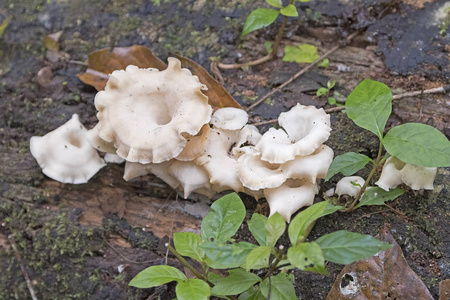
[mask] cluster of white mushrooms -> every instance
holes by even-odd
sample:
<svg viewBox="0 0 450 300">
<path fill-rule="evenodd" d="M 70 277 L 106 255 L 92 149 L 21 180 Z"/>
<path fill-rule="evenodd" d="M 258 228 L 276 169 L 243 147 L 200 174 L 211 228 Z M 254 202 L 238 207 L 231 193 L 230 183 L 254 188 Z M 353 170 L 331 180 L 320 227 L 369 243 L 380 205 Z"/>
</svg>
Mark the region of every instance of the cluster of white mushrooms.
<svg viewBox="0 0 450 300">
<path fill-rule="evenodd" d="M 271 214 L 278 212 L 289 222 L 291 215 L 303 206 L 311 205 L 318 190 L 316 178 L 324 178 L 333 158 L 333 150 L 324 144 L 330 134 L 330 117 L 321 109 L 300 104 L 279 116 L 280 129 L 272 128 L 262 136 L 256 127 L 248 124 L 248 117 L 245 111 L 235 108 L 221 108 L 214 112 L 202 90 L 208 89 L 188 69 L 182 68 L 180 61 L 169 57 L 167 70 L 161 71 L 154 69 L 140 69 L 134 66 L 112 73 L 105 89 L 96 95 L 95 102 L 99 123 L 88 132 L 75 115 L 64 125 L 42 137 L 32 137 L 30 144 L 31 151 L 47 176 L 64 183 L 84 183 L 105 165 L 95 149 L 106 153 L 105 160 L 125 160 L 124 180 L 152 173 L 175 189 L 181 190 L 186 199 L 193 191 L 211 197 L 216 193 L 228 190 L 250 194 L 257 199 L 265 197 L 269 203 Z M 48 147 L 49 143 L 57 146 L 57 148 Z"/>
</svg>

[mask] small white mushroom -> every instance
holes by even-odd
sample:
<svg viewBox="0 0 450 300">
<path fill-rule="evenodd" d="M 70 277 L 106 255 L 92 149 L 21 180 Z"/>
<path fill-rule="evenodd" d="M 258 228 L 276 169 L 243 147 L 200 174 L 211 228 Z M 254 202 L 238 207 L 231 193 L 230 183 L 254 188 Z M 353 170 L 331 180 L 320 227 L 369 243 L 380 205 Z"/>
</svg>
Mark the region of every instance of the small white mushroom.
<svg viewBox="0 0 450 300">
<path fill-rule="evenodd" d="M 53 179 L 60 182 L 78 184 L 85 183 L 102 168 L 105 164 L 96 151 L 86 139 L 86 134 L 87 130 L 81 123 L 77 114 L 74 114 L 70 120 L 63 125 L 41 137 L 33 136 L 30 141 L 30 149 L 31 153 L 41 167 L 44 174 Z"/>
<path fill-rule="evenodd" d="M 211 119 L 211 124 L 216 128 L 228 130 L 238 130 L 245 126 L 248 121 L 248 113 L 243 110 L 238 108 L 228 107 L 224 107 L 226 108 L 221 108 L 215 111 Z"/>
<path fill-rule="evenodd" d="M 323 109 L 318 109 L 313 106 L 305 106 L 298 104 L 287 112 L 281 113 L 279 119 L 279 123 L 285 130 L 272 128 L 263 135 L 256 148 L 262 155 L 262 159 L 271 163 L 283 163 L 293 159 L 296 156 L 304 156 L 309 155 L 315 151 L 320 145 L 328 139 L 331 130 L 330 123 L 330 116 L 326 114 Z"/>
<path fill-rule="evenodd" d="M 344 177 L 337 183 L 335 193 L 340 196 L 343 195 L 348 195 L 352 197 L 356 197 L 359 192 L 364 184 L 366 182 L 365 181 L 362 177 L 358 176 L 350 176 L 348 177 Z"/>
<path fill-rule="evenodd" d="M 210 190 L 211 187 L 208 174 L 203 167 L 197 165 L 193 162 L 187 161 L 178 161 L 174 160 L 169 168 L 168 173 L 180 183 L 183 189 L 183 195 L 186 200 L 192 192 L 197 190 L 201 191 L 206 190 Z"/>
<path fill-rule="evenodd" d="M 115 154 L 110 153 L 106 153 L 104 157 L 104 161 L 108 163 L 111 163 L 120 164 L 124 162 L 125 162 L 125 160 L 119 156 Z"/>
<path fill-rule="evenodd" d="M 402 183 L 402 176 L 401 171 L 405 165 L 405 163 L 401 161 L 397 158 L 392 156 L 386 160 L 381 173 L 379 180 L 375 184 L 381 188 L 387 191 L 395 188 Z"/>
<path fill-rule="evenodd" d="M 306 180 L 300 179 L 288 179 L 287 181 L 277 188 L 270 188 L 264 189 L 264 195 L 269 204 L 270 210 L 270 216 L 277 212 L 284 218 L 286 222 L 290 222 L 291 216 L 302 207 L 313 205 L 315 195 L 318 191 L 317 185 Z"/>
<path fill-rule="evenodd" d="M 181 68 L 180 60 L 169 57 L 167 70 L 159 71 L 155 69 L 141 69 L 131 65 L 124 70 L 117 70 L 112 73 L 104 91 L 100 91 L 95 98 L 95 105 L 98 111 L 97 116 L 99 120 L 98 126 L 98 135 L 101 139 L 117 148 L 117 154 L 130 162 L 151 163 L 160 163 L 171 159 L 179 155 L 187 143 L 186 135 L 195 136 L 201 130 L 202 126 L 210 121 L 212 109 L 208 103 L 208 99 L 200 90 L 206 90 L 206 86 L 200 83 L 198 77 L 191 74 L 189 70 Z"/>
</svg>

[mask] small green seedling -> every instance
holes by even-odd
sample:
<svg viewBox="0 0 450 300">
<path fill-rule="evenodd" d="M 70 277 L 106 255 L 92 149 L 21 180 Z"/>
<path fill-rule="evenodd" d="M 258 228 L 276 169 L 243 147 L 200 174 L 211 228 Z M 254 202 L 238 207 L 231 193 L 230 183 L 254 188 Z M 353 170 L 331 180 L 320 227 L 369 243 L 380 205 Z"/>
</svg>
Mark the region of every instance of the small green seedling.
<svg viewBox="0 0 450 300">
<path fill-rule="evenodd" d="M 382 205 L 386 202 L 394 199 L 402 194 L 403 190 L 398 188 L 388 191 L 375 187 L 365 192 L 372 178 L 385 159 L 393 155 L 405 163 L 428 167 L 450 167 L 450 142 L 442 133 L 432 126 L 419 123 L 408 123 L 393 127 L 384 135 L 385 126 L 391 113 L 393 96 L 389 87 L 382 83 L 368 79 L 364 79 L 347 98 L 345 108 L 347 115 L 357 125 L 375 134 L 379 140 L 378 156 L 374 159 L 360 153 L 350 152 L 335 157 L 328 171 L 326 181 L 339 172 L 348 177 L 354 174 L 371 162 L 372 168 L 363 186 L 351 205 L 347 209 L 347 212 L 364 205 Z"/>
<path fill-rule="evenodd" d="M 317 90 L 316 95 L 320 97 L 320 96 L 324 96 L 328 99 L 328 103 L 332 105 L 336 104 L 336 99 L 330 96 L 332 90 L 336 83 L 336 81 L 335 80 L 331 80 L 327 82 L 327 87 L 322 87 Z"/>
<path fill-rule="evenodd" d="M 381 251 L 389 249 L 391 245 L 380 241 L 370 236 L 344 231 L 339 231 L 324 235 L 313 241 L 305 242 L 316 220 L 343 208 L 342 206 L 334 206 L 326 201 L 317 203 L 299 213 L 291 222 L 288 228 L 289 246 L 280 245 L 279 239 L 286 232 L 286 222 L 277 212 L 269 218 L 254 212 L 247 225 L 257 244 L 244 241 L 237 242 L 232 238 L 240 227 L 245 217 L 246 211 L 242 201 L 236 193 L 231 193 L 212 203 L 210 211 L 201 223 L 201 235 L 190 232 L 174 233 L 174 248 L 167 244 L 168 249 L 198 278 L 188 279 L 184 273 L 173 267 L 165 265 L 152 266 L 142 271 L 130 282 L 131 286 L 142 288 L 152 288 L 173 281 L 177 281 L 176 290 L 177 299 L 202 300 L 213 296 L 225 299 L 269 299 L 273 300 L 284 299 L 298 299 L 294 287 L 294 277 L 288 270 L 296 268 L 305 271 L 326 274 L 325 261 L 330 261 L 339 264 L 348 264 L 358 260 L 367 258 Z M 184 257 L 188 257 L 198 262 L 200 267 L 197 271 Z M 227 269 L 228 275 L 220 276 L 214 269 Z"/>
</svg>

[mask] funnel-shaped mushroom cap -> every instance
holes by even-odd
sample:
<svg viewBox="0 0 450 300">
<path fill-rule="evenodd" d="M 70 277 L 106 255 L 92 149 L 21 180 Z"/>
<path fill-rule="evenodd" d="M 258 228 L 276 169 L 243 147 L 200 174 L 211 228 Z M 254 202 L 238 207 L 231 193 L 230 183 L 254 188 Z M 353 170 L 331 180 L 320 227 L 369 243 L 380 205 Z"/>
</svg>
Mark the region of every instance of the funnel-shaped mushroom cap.
<svg viewBox="0 0 450 300">
<path fill-rule="evenodd" d="M 86 138 L 86 129 L 79 120 L 78 115 L 74 114 L 70 120 L 63 125 L 41 137 L 33 136 L 30 141 L 30 150 L 33 156 L 41 167 L 44 174 L 53 179 L 60 182 L 77 184 L 86 183 L 101 168 L 105 165 L 104 161 L 100 158 L 97 152 L 89 143 Z"/>
<path fill-rule="evenodd" d="M 248 121 L 248 114 L 244 110 L 236 108 L 230 107 L 225 107 L 215 111 L 211 119 L 211 123 L 214 127 L 227 130 L 238 130 L 245 126 Z"/>
<path fill-rule="evenodd" d="M 270 216 L 277 212 L 284 218 L 286 222 L 290 222 L 291 216 L 302 207 L 312 205 L 314 201 L 314 197 L 318 190 L 317 185 L 306 180 L 300 179 L 288 179 L 287 181 L 277 188 L 269 188 L 264 190 L 264 195 L 269 204 L 270 210 Z"/>
<path fill-rule="evenodd" d="M 420 190 L 422 189 L 431 190 L 435 189 L 433 184 L 437 171 L 437 167 L 427 167 L 416 165 L 410 164 L 406 164 L 401 171 L 403 184 L 404 183 L 409 186 L 414 190 Z"/>
<path fill-rule="evenodd" d="M 254 150 L 240 156 L 238 162 L 238 168 L 237 168 L 239 177 L 244 187 L 254 191 L 262 189 L 279 187 L 287 179 L 280 165 L 278 164 L 272 164 L 266 161 L 262 160 L 260 155 Z"/>
<path fill-rule="evenodd" d="M 379 180 L 374 183 L 381 188 L 387 191 L 391 189 L 395 188 L 402 183 L 402 176 L 401 171 L 405 165 L 405 163 L 401 161 L 397 158 L 391 155 L 386 161 L 383 167 Z"/>
<path fill-rule="evenodd" d="M 171 159 L 180 154 L 186 144 L 185 134 L 193 136 L 201 130 L 202 126 L 210 121 L 212 109 L 208 102 L 208 98 L 200 91 L 206 89 L 205 85 L 201 84 L 197 76 L 193 76 L 188 69 L 182 69 L 180 61 L 174 58 L 169 58 L 168 68 L 162 72 L 155 69 L 140 69 L 135 66 L 129 66 L 124 70 L 119 70 L 112 73 L 104 91 L 99 92 L 95 98 L 95 105 L 98 111 L 98 133 L 100 138 L 116 147 L 118 155 L 131 162 L 150 163 L 160 163 Z"/>
<path fill-rule="evenodd" d="M 182 161 L 192 161 L 200 156 L 205 152 L 208 145 L 210 130 L 209 124 L 205 124 L 197 135 L 191 136 L 186 137 L 187 142 L 181 153 L 176 157 L 177 160 Z"/>
<path fill-rule="evenodd" d="M 330 123 L 330 116 L 325 113 L 323 109 L 318 109 L 313 106 L 305 106 L 298 104 L 287 112 L 281 113 L 279 119 L 279 123 L 285 130 L 272 128 L 264 134 L 260 141 L 255 147 L 262 155 L 262 159 L 271 163 L 282 163 L 294 159 L 295 156 L 304 156 L 309 155 L 315 151 L 320 145 L 328 139 L 331 130 Z"/>
<path fill-rule="evenodd" d="M 171 175 L 170 175 L 168 171 L 170 167 L 174 160 L 170 160 L 162 163 L 154 164 L 144 164 L 128 162 L 125 163 L 125 167 L 124 174 L 123 178 L 127 181 L 137 177 L 142 176 L 149 174 L 152 174 L 159 178 L 165 182 L 170 186 L 175 189 L 180 185 L 179 181 Z"/>
<path fill-rule="evenodd" d="M 352 197 L 356 197 L 359 192 L 364 184 L 366 182 L 365 181 L 362 177 L 358 176 L 350 176 L 348 177 L 344 177 L 337 183 L 335 193 L 340 196 L 343 195 L 348 195 Z"/>
<path fill-rule="evenodd" d="M 310 155 L 306 156 L 296 156 L 295 159 L 282 164 L 282 168 L 287 178 L 299 179 L 303 178 L 308 180 L 313 183 L 315 183 L 317 178 L 326 178 L 327 172 L 330 165 L 333 159 L 334 152 L 331 148 L 325 145 L 321 145 L 315 152 Z"/>
<path fill-rule="evenodd" d="M 87 139 L 91 146 L 102 152 L 104 152 L 112 154 L 116 154 L 116 150 L 117 150 L 112 142 L 107 142 L 99 137 L 98 128 L 98 123 L 95 127 L 90 130 L 87 131 L 86 136 Z"/>
</svg>

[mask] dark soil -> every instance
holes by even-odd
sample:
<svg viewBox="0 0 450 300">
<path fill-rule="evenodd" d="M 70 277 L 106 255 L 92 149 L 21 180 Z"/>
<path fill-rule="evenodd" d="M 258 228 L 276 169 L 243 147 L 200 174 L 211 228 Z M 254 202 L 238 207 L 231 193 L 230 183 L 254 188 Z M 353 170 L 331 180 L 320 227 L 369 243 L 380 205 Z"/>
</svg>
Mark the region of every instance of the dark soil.
<svg viewBox="0 0 450 300">
<path fill-rule="evenodd" d="M 0 39 L 0 247 L 0 299 L 32 299 L 16 255 L 19 255 L 38 299 L 175 299 L 174 284 L 144 290 L 128 287 L 128 283 L 138 272 L 151 265 L 167 263 L 181 268 L 175 259 L 167 255 L 164 243 L 177 231 L 199 232 L 201 219 L 208 211 L 208 202 L 180 199 L 168 186 L 152 175 L 128 182 L 122 179 L 123 165 L 107 165 L 88 184 L 72 185 L 58 183 L 44 176 L 29 151 L 29 139 L 34 135 L 43 135 L 64 123 L 76 112 L 89 129 L 97 122 L 93 102 L 96 91 L 75 76 L 86 68 L 78 63 L 84 62 L 91 51 L 118 46 L 146 45 L 164 61 L 173 52 L 189 57 L 209 69 L 209 57 L 216 56 L 226 63 L 242 63 L 265 55 L 264 41 L 274 41 L 281 18 L 274 25 L 251 34 L 243 40 L 240 35 L 245 18 L 252 9 L 266 5 L 264 1 L 169 0 L 153 1 L 142 0 L 86 1 L 2 0 L 0 4 L 0 23 L 11 15 L 12 20 Z M 332 78 L 337 80 L 337 90 L 346 96 L 365 77 L 386 83 L 395 93 L 439 87 L 449 83 L 449 31 L 439 33 L 448 16 L 444 12 L 446 1 L 314 1 L 308 3 L 296 2 L 301 11 L 300 17 L 289 19 L 282 44 L 310 43 L 318 46 L 320 53 L 324 53 L 357 29 L 363 30 L 354 40 L 330 55 L 330 68 L 314 68 L 252 111 L 251 120 L 256 121 L 272 119 L 297 103 L 330 108 L 326 101 L 314 97 L 316 90 Z M 434 191 L 415 193 L 407 188 L 404 195 L 389 204 L 393 209 L 382 207 L 365 207 L 350 213 L 336 213 L 318 221 L 309 239 L 341 229 L 374 235 L 387 223 L 401 247 L 410 266 L 422 279 L 437 300 L 439 283 L 450 276 L 450 250 L 448 213 L 450 204 L 450 168 L 439 168 Z M 281 84 L 303 67 L 277 59 L 248 69 L 222 72 L 227 90 L 244 106 Z M 406 122 L 421 122 L 434 126 L 450 138 L 450 95 L 434 94 L 396 100 L 387 128 Z M 374 136 L 358 128 L 342 113 L 334 113 L 332 117 L 333 131 L 328 143 L 338 155 L 351 150 L 374 157 L 378 146 Z M 324 299 L 343 266 L 328 264 L 330 277 L 295 271 L 297 296 L 303 299 Z M 62 30 L 57 58 L 51 56 L 45 47 L 44 36 Z M 264 200 L 257 203 L 243 194 L 249 217 L 253 212 L 268 213 Z M 322 200 L 321 194 L 336 183 L 340 176 L 323 184 L 317 201 Z M 37 73 L 45 67 L 51 70 L 49 77 L 39 79 Z M 249 233 L 245 228 L 236 238 L 248 241 Z M 369 171 L 365 169 L 359 173 L 366 176 Z"/>
</svg>

